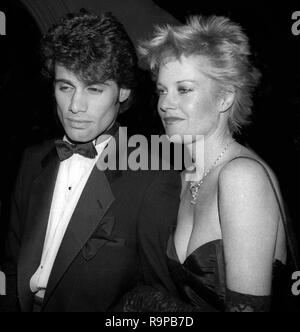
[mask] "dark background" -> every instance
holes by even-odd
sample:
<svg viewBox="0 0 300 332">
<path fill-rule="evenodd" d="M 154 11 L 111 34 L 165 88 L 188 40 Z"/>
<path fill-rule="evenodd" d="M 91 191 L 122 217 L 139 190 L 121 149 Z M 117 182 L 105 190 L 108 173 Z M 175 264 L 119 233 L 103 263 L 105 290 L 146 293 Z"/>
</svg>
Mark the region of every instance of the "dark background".
<svg viewBox="0 0 300 332">
<path fill-rule="evenodd" d="M 252 125 L 244 130 L 243 135 L 237 138 L 248 144 L 267 161 L 277 174 L 294 226 L 296 234 L 300 243 L 299 203 L 298 193 L 300 180 L 299 170 L 300 138 L 300 36 L 294 36 L 291 31 L 293 22 L 291 18 L 293 12 L 300 10 L 300 6 L 288 1 L 280 5 L 257 0 L 251 1 L 195 1 L 187 0 L 175 5 L 174 1 L 155 0 L 154 2 L 169 12 L 180 21 L 184 22 L 185 17 L 191 14 L 214 14 L 228 16 L 243 26 L 250 39 L 253 53 L 253 61 L 263 74 L 262 82 L 255 96 Z M 7 36 L 0 36 L 0 100 L 1 114 L 0 118 L 1 128 L 0 132 L 2 145 L 1 156 L 0 191 L 1 209 L 0 232 L 0 245 L 4 241 L 9 212 L 9 200 L 22 153 L 26 147 L 55 136 L 61 132 L 54 115 L 54 102 L 51 84 L 43 79 L 40 73 L 41 69 L 38 52 L 39 41 L 41 33 L 34 19 L 24 6 L 18 0 L 1 0 L 0 10 L 5 12 L 7 20 Z M 144 72 L 138 99 L 136 105 L 121 118 L 121 124 L 129 126 L 131 132 L 150 134 L 160 133 L 162 128 L 155 110 L 155 97 L 149 75 Z"/>
</svg>

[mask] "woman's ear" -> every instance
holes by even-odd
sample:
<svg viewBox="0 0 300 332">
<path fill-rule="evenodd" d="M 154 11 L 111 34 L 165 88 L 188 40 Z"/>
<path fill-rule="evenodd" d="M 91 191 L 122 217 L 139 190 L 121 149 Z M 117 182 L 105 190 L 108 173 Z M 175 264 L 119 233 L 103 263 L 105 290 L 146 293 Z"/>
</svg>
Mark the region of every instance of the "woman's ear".
<svg viewBox="0 0 300 332">
<path fill-rule="evenodd" d="M 121 103 L 125 101 L 129 98 L 131 91 L 132 90 L 128 89 L 121 88 L 119 94 L 119 102 Z"/>
<path fill-rule="evenodd" d="M 221 104 L 221 108 L 220 113 L 224 113 L 226 112 L 230 109 L 234 102 L 235 97 L 235 93 L 233 92 L 228 92 L 222 97 Z"/>
</svg>

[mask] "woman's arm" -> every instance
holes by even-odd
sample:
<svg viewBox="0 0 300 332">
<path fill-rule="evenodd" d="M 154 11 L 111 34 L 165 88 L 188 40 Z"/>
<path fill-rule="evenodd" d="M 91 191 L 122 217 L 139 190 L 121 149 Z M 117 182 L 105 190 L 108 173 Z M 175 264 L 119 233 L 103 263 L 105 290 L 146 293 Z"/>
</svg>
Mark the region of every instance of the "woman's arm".
<svg viewBox="0 0 300 332">
<path fill-rule="evenodd" d="M 227 298 L 226 302 L 228 311 L 265 311 L 269 309 L 272 281 L 272 269 L 277 235 L 278 221 L 280 215 L 275 195 L 265 170 L 260 164 L 253 160 L 245 159 L 236 159 L 224 167 L 220 174 L 219 181 L 219 214 L 223 238 L 226 267 Z"/>
</svg>

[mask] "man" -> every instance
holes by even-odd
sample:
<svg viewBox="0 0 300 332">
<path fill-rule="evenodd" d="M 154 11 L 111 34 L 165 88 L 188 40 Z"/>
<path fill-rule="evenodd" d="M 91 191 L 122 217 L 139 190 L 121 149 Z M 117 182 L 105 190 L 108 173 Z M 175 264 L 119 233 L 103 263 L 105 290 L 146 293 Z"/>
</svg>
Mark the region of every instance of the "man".
<svg viewBox="0 0 300 332">
<path fill-rule="evenodd" d="M 19 306 L 22 311 L 103 311 L 112 310 L 126 292 L 140 282 L 151 285 L 158 284 L 171 291 L 174 287 L 169 277 L 164 258 L 170 227 L 175 224 L 179 202 L 180 179 L 177 173 L 172 171 L 160 171 L 102 170 L 101 165 L 103 153 L 116 156 L 117 161 L 126 157 L 127 149 L 109 143 L 120 135 L 116 121 L 117 116 L 129 103 L 136 84 L 137 61 L 134 48 L 122 25 L 110 13 L 99 17 L 88 12 L 68 17 L 50 31 L 43 41 L 43 53 L 47 71 L 53 79 L 58 116 L 66 135 L 62 141 L 48 142 L 25 151 L 13 198 L 11 224 L 7 242 L 7 258 L 3 267 L 7 280 L 7 293 L 6 302 Z"/>
</svg>

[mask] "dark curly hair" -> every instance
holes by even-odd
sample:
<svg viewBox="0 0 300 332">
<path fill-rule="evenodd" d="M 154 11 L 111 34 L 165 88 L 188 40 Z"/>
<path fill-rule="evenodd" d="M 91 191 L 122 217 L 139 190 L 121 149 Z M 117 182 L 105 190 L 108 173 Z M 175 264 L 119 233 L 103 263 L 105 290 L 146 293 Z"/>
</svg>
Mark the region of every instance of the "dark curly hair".
<svg viewBox="0 0 300 332">
<path fill-rule="evenodd" d="M 44 74 L 49 78 L 54 78 L 56 64 L 61 65 L 72 72 L 82 80 L 87 85 L 111 80 L 115 81 L 120 88 L 131 89 L 133 92 L 137 85 L 138 67 L 138 62 L 135 48 L 124 27 L 111 13 L 106 13 L 101 16 L 82 10 L 77 14 L 70 14 L 57 25 L 50 29 L 46 36 L 43 38 L 41 47 L 44 66 Z"/>
</svg>

